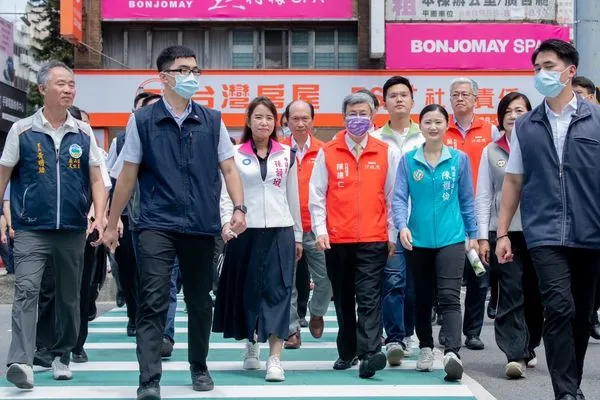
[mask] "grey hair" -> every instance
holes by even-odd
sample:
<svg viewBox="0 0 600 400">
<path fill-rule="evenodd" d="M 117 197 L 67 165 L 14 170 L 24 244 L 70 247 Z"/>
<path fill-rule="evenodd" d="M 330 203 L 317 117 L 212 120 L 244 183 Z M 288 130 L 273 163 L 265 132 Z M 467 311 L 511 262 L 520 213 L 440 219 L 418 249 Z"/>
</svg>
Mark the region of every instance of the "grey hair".
<svg viewBox="0 0 600 400">
<path fill-rule="evenodd" d="M 73 71 L 64 63 L 56 60 L 52 60 L 43 64 L 40 68 L 37 74 L 37 81 L 38 85 L 46 85 L 49 79 L 51 70 L 55 68 L 62 68 L 66 69 L 69 73 L 73 74 Z"/>
<path fill-rule="evenodd" d="M 477 82 L 472 79 L 465 77 L 461 77 L 454 79 L 450 84 L 450 92 L 452 92 L 454 86 L 461 84 L 468 84 L 471 86 L 473 94 L 477 97 L 479 88 Z"/>
<path fill-rule="evenodd" d="M 342 109 L 342 113 L 345 115 L 347 107 L 350 105 L 363 104 L 365 103 L 369 105 L 372 115 L 375 109 L 374 104 L 372 97 L 365 93 L 357 92 L 356 93 L 352 93 L 346 96 L 343 101 Z"/>
</svg>

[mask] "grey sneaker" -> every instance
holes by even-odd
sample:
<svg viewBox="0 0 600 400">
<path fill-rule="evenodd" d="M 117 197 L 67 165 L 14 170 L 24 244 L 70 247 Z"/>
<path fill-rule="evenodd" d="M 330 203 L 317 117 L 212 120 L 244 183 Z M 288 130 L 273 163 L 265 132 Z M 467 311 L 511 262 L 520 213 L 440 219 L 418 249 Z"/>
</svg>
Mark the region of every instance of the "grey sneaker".
<svg viewBox="0 0 600 400">
<path fill-rule="evenodd" d="M 34 386 L 34 380 L 33 371 L 32 367 L 26 364 L 19 364 L 15 363 L 10 365 L 7 371 L 6 376 L 7 380 L 18 388 L 23 389 L 32 389 Z"/>
<path fill-rule="evenodd" d="M 72 379 L 72 373 L 68 365 L 63 364 L 60 360 L 60 357 L 55 357 L 52 363 L 52 368 L 53 376 L 55 380 L 68 380 Z"/>
<path fill-rule="evenodd" d="M 454 352 L 450 352 L 445 355 L 443 360 L 444 370 L 446 374 L 445 380 L 451 381 L 460 380 L 463 374 L 463 366 L 462 362 L 458 356 Z"/>
<path fill-rule="evenodd" d="M 425 347 L 420 349 L 419 357 L 416 366 L 416 371 L 433 371 L 434 356 L 432 348 Z"/>
<path fill-rule="evenodd" d="M 404 346 L 399 343 L 395 342 L 391 342 L 386 345 L 387 355 L 386 353 L 387 360 L 390 366 L 401 366 L 404 356 Z"/>
<path fill-rule="evenodd" d="M 505 373 L 508 378 L 515 379 L 524 378 L 526 374 L 526 364 L 524 360 L 516 361 L 508 362 L 505 367 Z"/>
<path fill-rule="evenodd" d="M 243 370 L 257 370 L 261 368 L 260 359 L 259 360 L 260 352 L 260 346 L 258 342 L 254 343 L 247 341 L 246 344 L 246 349 L 244 353 Z"/>
</svg>

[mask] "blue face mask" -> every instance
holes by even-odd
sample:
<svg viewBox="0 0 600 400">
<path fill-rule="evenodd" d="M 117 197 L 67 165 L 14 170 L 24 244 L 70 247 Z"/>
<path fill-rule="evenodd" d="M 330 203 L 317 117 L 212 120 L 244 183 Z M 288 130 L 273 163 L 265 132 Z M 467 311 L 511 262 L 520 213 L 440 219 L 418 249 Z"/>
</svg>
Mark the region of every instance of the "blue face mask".
<svg viewBox="0 0 600 400">
<path fill-rule="evenodd" d="M 289 127 L 282 127 L 282 133 L 283 137 L 287 138 L 287 137 L 291 136 L 291 131 Z"/>
<path fill-rule="evenodd" d="M 535 75 L 534 80 L 534 84 L 539 93 L 546 97 L 553 98 L 558 96 L 563 90 L 565 88 L 568 81 L 564 83 L 561 82 L 561 74 L 565 72 L 568 68 L 562 71 L 553 71 L 541 70 Z"/>
<path fill-rule="evenodd" d="M 199 88 L 199 82 L 197 78 L 191 73 L 186 76 L 179 75 L 175 77 L 176 83 L 173 89 L 178 95 L 186 99 L 190 99 L 197 92 Z"/>
</svg>

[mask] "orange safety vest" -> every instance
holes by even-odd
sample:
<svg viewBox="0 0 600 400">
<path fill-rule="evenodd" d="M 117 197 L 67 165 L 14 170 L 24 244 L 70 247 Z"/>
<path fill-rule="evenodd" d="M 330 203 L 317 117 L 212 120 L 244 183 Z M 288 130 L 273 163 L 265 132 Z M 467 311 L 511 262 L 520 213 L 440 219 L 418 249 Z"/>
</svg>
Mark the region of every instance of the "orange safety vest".
<svg viewBox="0 0 600 400">
<path fill-rule="evenodd" d="M 454 118 L 451 119 L 448 130 L 443 139 L 444 144 L 448 146 L 462 151 L 466 153 L 470 161 L 471 172 L 473 183 L 473 189 L 476 190 L 479 166 L 483 150 L 487 145 L 492 142 L 492 124 L 480 118 L 475 117 L 471 126 L 464 137 L 459 129 L 456 125 Z"/>
<path fill-rule="evenodd" d="M 310 135 L 311 144 L 304 155 L 302 161 L 297 157 L 296 159 L 298 171 L 298 184 L 300 207 L 303 232 L 309 232 L 312 230 L 311 217 L 308 204 L 309 202 L 309 184 L 316 157 L 317 157 L 319 150 L 324 146 L 324 142 L 323 142 Z M 292 143 L 291 136 L 282 140 L 282 143 L 292 147 Z"/>
<path fill-rule="evenodd" d="M 388 242 L 387 217 L 387 207 L 385 193 L 385 184 L 388 171 L 388 144 L 373 137 L 369 137 L 367 144 L 358 161 L 347 145 L 345 139 L 346 131 L 340 131 L 334 139 L 323 146 L 329 182 L 326 197 L 327 227 L 330 243 L 353 243 Z"/>
</svg>

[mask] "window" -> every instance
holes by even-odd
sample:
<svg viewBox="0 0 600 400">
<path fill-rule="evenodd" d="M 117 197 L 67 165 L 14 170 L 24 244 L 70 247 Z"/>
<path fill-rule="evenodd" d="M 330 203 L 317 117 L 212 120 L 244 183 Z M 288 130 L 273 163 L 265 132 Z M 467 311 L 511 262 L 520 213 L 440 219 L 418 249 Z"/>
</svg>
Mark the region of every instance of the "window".
<svg viewBox="0 0 600 400">
<path fill-rule="evenodd" d="M 232 50 L 232 68 L 247 69 L 251 69 L 255 68 L 254 45 L 254 36 L 253 31 L 249 29 L 243 30 L 234 30 L 232 34 L 233 37 L 232 42 L 233 43 Z"/>
<path fill-rule="evenodd" d="M 315 63 L 314 67 L 317 69 L 337 69 L 335 46 L 335 30 L 319 30 L 315 32 Z"/>
<path fill-rule="evenodd" d="M 287 31 L 277 30 L 267 30 L 263 32 L 263 41 L 264 57 L 263 68 L 270 69 L 279 69 L 288 67 L 287 58 Z"/>
<path fill-rule="evenodd" d="M 338 30 L 338 69 L 358 69 L 357 35 L 354 30 Z"/>
<path fill-rule="evenodd" d="M 309 31 L 292 31 L 290 37 L 291 37 L 290 44 L 291 55 L 290 58 L 290 68 L 310 68 L 311 63 L 310 56 L 310 44 Z"/>
</svg>

